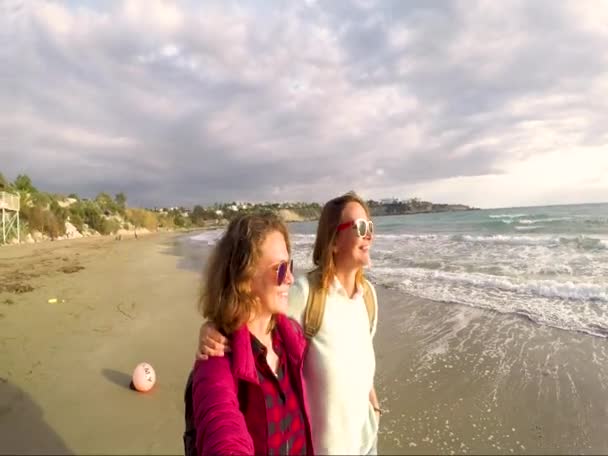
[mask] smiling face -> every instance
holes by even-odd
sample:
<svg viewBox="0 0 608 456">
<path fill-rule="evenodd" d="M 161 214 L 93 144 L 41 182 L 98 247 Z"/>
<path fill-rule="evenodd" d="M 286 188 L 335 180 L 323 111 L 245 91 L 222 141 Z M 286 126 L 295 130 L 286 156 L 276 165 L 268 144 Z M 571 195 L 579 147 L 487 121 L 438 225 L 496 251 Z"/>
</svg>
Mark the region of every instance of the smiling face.
<svg viewBox="0 0 608 456">
<path fill-rule="evenodd" d="M 288 293 L 290 285 L 294 282 L 294 277 L 288 267 L 283 283 L 279 284 L 277 278 L 279 266 L 284 262 L 289 262 L 290 260 L 288 249 L 283 234 L 278 231 L 272 231 L 265 238 L 260 247 L 261 254 L 256 266 L 256 271 L 251 281 L 251 289 L 254 295 L 259 299 L 260 307 L 257 313 L 264 314 L 269 314 L 286 313 L 288 306 Z"/>
<path fill-rule="evenodd" d="M 342 230 L 336 234 L 335 242 L 333 247 L 334 261 L 337 267 L 353 268 L 360 268 L 370 264 L 369 250 L 373 240 L 373 235 L 368 231 L 364 237 L 358 236 L 356 228 L 351 227 Z M 345 205 L 341 215 L 340 224 L 352 222 L 358 219 L 368 220 L 369 216 L 362 205 L 356 202 L 350 202 Z"/>
</svg>

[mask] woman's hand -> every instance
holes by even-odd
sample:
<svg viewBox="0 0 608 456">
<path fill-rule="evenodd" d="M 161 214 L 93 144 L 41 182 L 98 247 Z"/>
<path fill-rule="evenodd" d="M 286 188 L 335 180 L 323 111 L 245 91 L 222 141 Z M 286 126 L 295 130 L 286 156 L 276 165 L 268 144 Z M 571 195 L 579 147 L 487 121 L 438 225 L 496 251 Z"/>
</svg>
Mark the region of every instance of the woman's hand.
<svg viewBox="0 0 608 456">
<path fill-rule="evenodd" d="M 206 360 L 210 357 L 219 356 L 224 356 L 225 353 L 230 352 L 230 348 L 228 339 L 218 332 L 214 325 L 207 321 L 206 323 L 202 324 L 199 331 L 199 344 L 196 358 L 200 360 Z"/>
</svg>

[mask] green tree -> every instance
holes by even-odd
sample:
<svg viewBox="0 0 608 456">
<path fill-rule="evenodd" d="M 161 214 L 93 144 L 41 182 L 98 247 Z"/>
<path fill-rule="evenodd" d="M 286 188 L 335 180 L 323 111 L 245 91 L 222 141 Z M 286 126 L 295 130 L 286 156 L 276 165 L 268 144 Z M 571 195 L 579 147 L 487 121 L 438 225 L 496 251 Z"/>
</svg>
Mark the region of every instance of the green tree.
<svg viewBox="0 0 608 456">
<path fill-rule="evenodd" d="M 178 213 L 179 214 L 175 214 L 173 218 L 174 219 L 174 223 L 176 227 L 185 227 L 186 225 L 186 220 L 182 215 Z"/>
<path fill-rule="evenodd" d="M 203 207 L 199 205 L 195 205 L 190 215 L 191 220 L 195 225 L 201 223 L 205 218 L 206 211 Z"/>
<path fill-rule="evenodd" d="M 57 201 L 53 199 L 50 203 L 49 210 L 54 214 L 56 218 L 59 223 L 65 223 L 69 214 L 68 210 L 66 208 L 62 208 Z"/>
<path fill-rule="evenodd" d="M 115 195 L 115 202 L 118 206 L 119 208 L 124 210 L 126 206 L 127 197 L 126 196 L 123 192 L 120 192 Z"/>
<path fill-rule="evenodd" d="M 37 189 L 33 185 L 30 177 L 24 174 L 19 174 L 14 182 L 14 187 L 18 190 L 30 193 L 36 193 Z"/>
<path fill-rule="evenodd" d="M 115 213 L 119 211 L 119 209 L 113 198 L 109 194 L 105 192 L 101 192 L 96 196 L 95 201 L 101 210 L 106 214 L 111 213 Z"/>
<path fill-rule="evenodd" d="M 2 173 L 0 171 L 0 188 L 1 190 L 8 189 L 9 185 L 9 181 L 7 180 L 6 179 Z"/>
</svg>

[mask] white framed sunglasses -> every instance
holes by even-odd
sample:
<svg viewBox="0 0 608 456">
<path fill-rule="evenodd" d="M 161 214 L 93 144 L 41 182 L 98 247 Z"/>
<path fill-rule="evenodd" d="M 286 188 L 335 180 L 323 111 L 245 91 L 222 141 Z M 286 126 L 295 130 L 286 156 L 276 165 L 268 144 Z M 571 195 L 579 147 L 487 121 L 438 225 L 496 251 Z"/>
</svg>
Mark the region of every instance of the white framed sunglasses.
<svg viewBox="0 0 608 456">
<path fill-rule="evenodd" d="M 353 228 L 356 232 L 358 237 L 366 237 L 369 233 L 370 237 L 374 232 L 374 226 L 372 221 L 360 218 L 355 220 L 346 222 L 339 224 L 336 231 L 339 232 L 349 228 Z"/>
</svg>

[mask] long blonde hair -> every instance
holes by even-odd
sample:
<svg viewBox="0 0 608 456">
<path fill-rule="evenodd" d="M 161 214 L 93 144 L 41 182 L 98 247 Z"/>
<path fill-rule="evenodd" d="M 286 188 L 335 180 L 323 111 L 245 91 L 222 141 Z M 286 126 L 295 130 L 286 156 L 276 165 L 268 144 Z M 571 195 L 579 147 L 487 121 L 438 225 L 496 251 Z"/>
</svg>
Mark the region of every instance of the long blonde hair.
<svg viewBox="0 0 608 456">
<path fill-rule="evenodd" d="M 255 273 L 258 262 L 262 255 L 261 246 L 270 233 L 277 231 L 283 235 L 289 254 L 291 250 L 287 226 L 278 216 L 272 213 L 258 213 L 238 216 L 231 221 L 209 258 L 203 278 L 199 304 L 200 313 L 228 336 L 248 321 L 259 303 L 257 297 L 252 294 L 251 281 Z"/>
<path fill-rule="evenodd" d="M 322 288 L 328 289 L 331 282 L 335 274 L 335 265 L 333 252 L 333 248 L 337 234 L 337 228 L 340 222 L 343 210 L 348 203 L 353 202 L 360 204 L 365 211 L 368 218 L 370 218 L 370 212 L 368 207 L 364 200 L 353 191 L 351 191 L 327 202 L 324 206 L 322 210 L 318 225 L 316 238 L 313 251 L 313 262 L 315 266 L 314 272 L 320 275 L 320 283 Z M 357 272 L 356 279 L 357 283 L 362 284 L 364 279 L 363 270 L 361 267 Z"/>
</svg>

